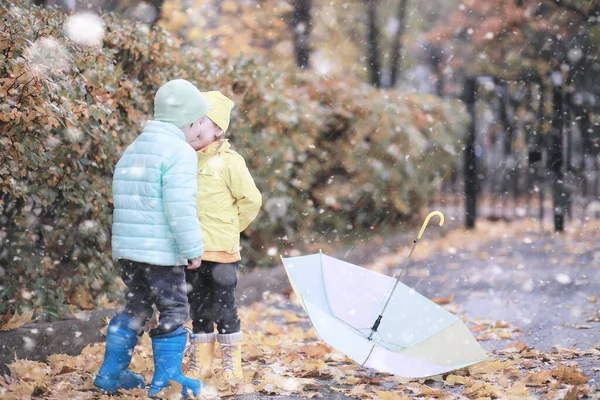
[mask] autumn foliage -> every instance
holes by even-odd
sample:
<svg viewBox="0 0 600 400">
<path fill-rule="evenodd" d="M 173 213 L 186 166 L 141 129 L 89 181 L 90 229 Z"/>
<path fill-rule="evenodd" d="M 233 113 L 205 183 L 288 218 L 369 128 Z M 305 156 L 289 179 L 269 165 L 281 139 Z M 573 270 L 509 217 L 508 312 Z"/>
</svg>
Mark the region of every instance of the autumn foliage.
<svg viewBox="0 0 600 400">
<path fill-rule="evenodd" d="M 259 58 L 214 56 L 210 49 L 185 47 L 161 27 L 153 30 L 109 16 L 104 17 L 106 33 L 101 47 L 83 47 L 63 35 L 65 15 L 56 10 L 3 3 L 0 9 L 0 159 L 0 303 L 0 314 L 11 314 L 18 310 L 35 310 L 38 316 L 55 317 L 67 312 L 65 305 L 86 309 L 95 308 L 105 293 L 111 299 L 119 296 L 110 250 L 110 232 L 112 211 L 111 184 L 113 169 L 123 149 L 136 137 L 151 114 L 153 94 L 161 84 L 175 77 L 185 78 L 205 89 L 219 89 L 236 100 L 230 139 L 245 158 L 264 196 L 264 211 L 243 238 L 246 265 L 272 264 L 274 259 L 266 255 L 268 248 L 280 251 L 301 250 L 318 235 L 343 235 L 375 230 L 385 221 L 392 222 L 411 214 L 426 202 L 440 177 L 451 171 L 466 119 L 461 103 L 441 100 L 433 96 L 377 91 L 353 79 L 325 79 L 314 75 L 279 74 L 265 66 Z"/>
</svg>

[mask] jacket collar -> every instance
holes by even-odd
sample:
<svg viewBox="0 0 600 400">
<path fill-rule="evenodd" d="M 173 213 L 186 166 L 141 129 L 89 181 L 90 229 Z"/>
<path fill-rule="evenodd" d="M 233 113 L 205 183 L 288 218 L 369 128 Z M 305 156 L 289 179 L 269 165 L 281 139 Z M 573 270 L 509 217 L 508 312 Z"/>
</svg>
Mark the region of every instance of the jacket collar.
<svg viewBox="0 0 600 400">
<path fill-rule="evenodd" d="M 173 124 L 155 120 L 148 120 L 144 130 L 146 132 L 165 134 L 171 135 L 181 139 L 185 141 L 185 136 L 183 132 Z"/>
<path fill-rule="evenodd" d="M 231 145 L 228 141 L 228 139 L 222 139 L 214 142 L 210 144 L 206 147 L 197 152 L 199 156 L 212 156 L 223 152 L 229 149 Z"/>
</svg>

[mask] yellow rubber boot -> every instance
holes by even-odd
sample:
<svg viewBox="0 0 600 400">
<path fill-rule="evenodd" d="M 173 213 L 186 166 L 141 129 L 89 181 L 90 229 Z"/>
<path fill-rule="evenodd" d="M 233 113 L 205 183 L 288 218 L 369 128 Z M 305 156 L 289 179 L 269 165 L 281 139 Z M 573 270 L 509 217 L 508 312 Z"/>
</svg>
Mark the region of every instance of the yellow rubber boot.
<svg viewBox="0 0 600 400">
<path fill-rule="evenodd" d="M 217 334 L 217 340 L 220 344 L 222 355 L 222 359 L 223 377 L 227 379 L 237 378 L 238 379 L 243 379 L 243 374 L 241 360 L 241 351 L 243 336 L 244 335 L 240 332 L 229 334 Z"/>
<path fill-rule="evenodd" d="M 203 333 L 191 335 L 190 344 L 190 355 L 188 364 L 184 374 L 193 379 L 204 380 L 213 376 L 213 365 L 216 333 L 207 334 Z"/>
</svg>

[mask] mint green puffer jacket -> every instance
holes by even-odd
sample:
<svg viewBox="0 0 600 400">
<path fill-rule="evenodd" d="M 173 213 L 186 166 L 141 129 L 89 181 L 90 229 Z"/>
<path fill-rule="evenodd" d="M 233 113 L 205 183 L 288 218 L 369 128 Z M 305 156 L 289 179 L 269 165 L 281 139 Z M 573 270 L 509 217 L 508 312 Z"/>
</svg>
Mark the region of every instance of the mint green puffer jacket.
<svg viewBox="0 0 600 400">
<path fill-rule="evenodd" d="M 196 153 L 186 142 L 183 132 L 174 125 L 158 121 L 149 121 L 141 134 L 126 150 L 117 164 L 113 178 L 113 188 L 114 208 L 112 232 L 112 255 L 114 260 L 123 259 L 165 266 L 186 265 L 188 259 L 199 257 L 204 253 L 203 236 L 196 212 L 197 180 L 198 163 Z"/>
</svg>

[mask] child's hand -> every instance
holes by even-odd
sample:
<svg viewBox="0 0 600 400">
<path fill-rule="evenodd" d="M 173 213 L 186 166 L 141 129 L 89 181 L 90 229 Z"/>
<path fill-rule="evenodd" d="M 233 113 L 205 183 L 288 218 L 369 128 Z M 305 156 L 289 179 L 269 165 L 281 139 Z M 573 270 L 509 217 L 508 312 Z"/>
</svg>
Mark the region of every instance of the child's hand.
<svg viewBox="0 0 600 400">
<path fill-rule="evenodd" d="M 201 257 L 199 257 L 194 259 L 188 260 L 188 269 L 193 270 L 199 268 L 201 265 Z"/>
</svg>

